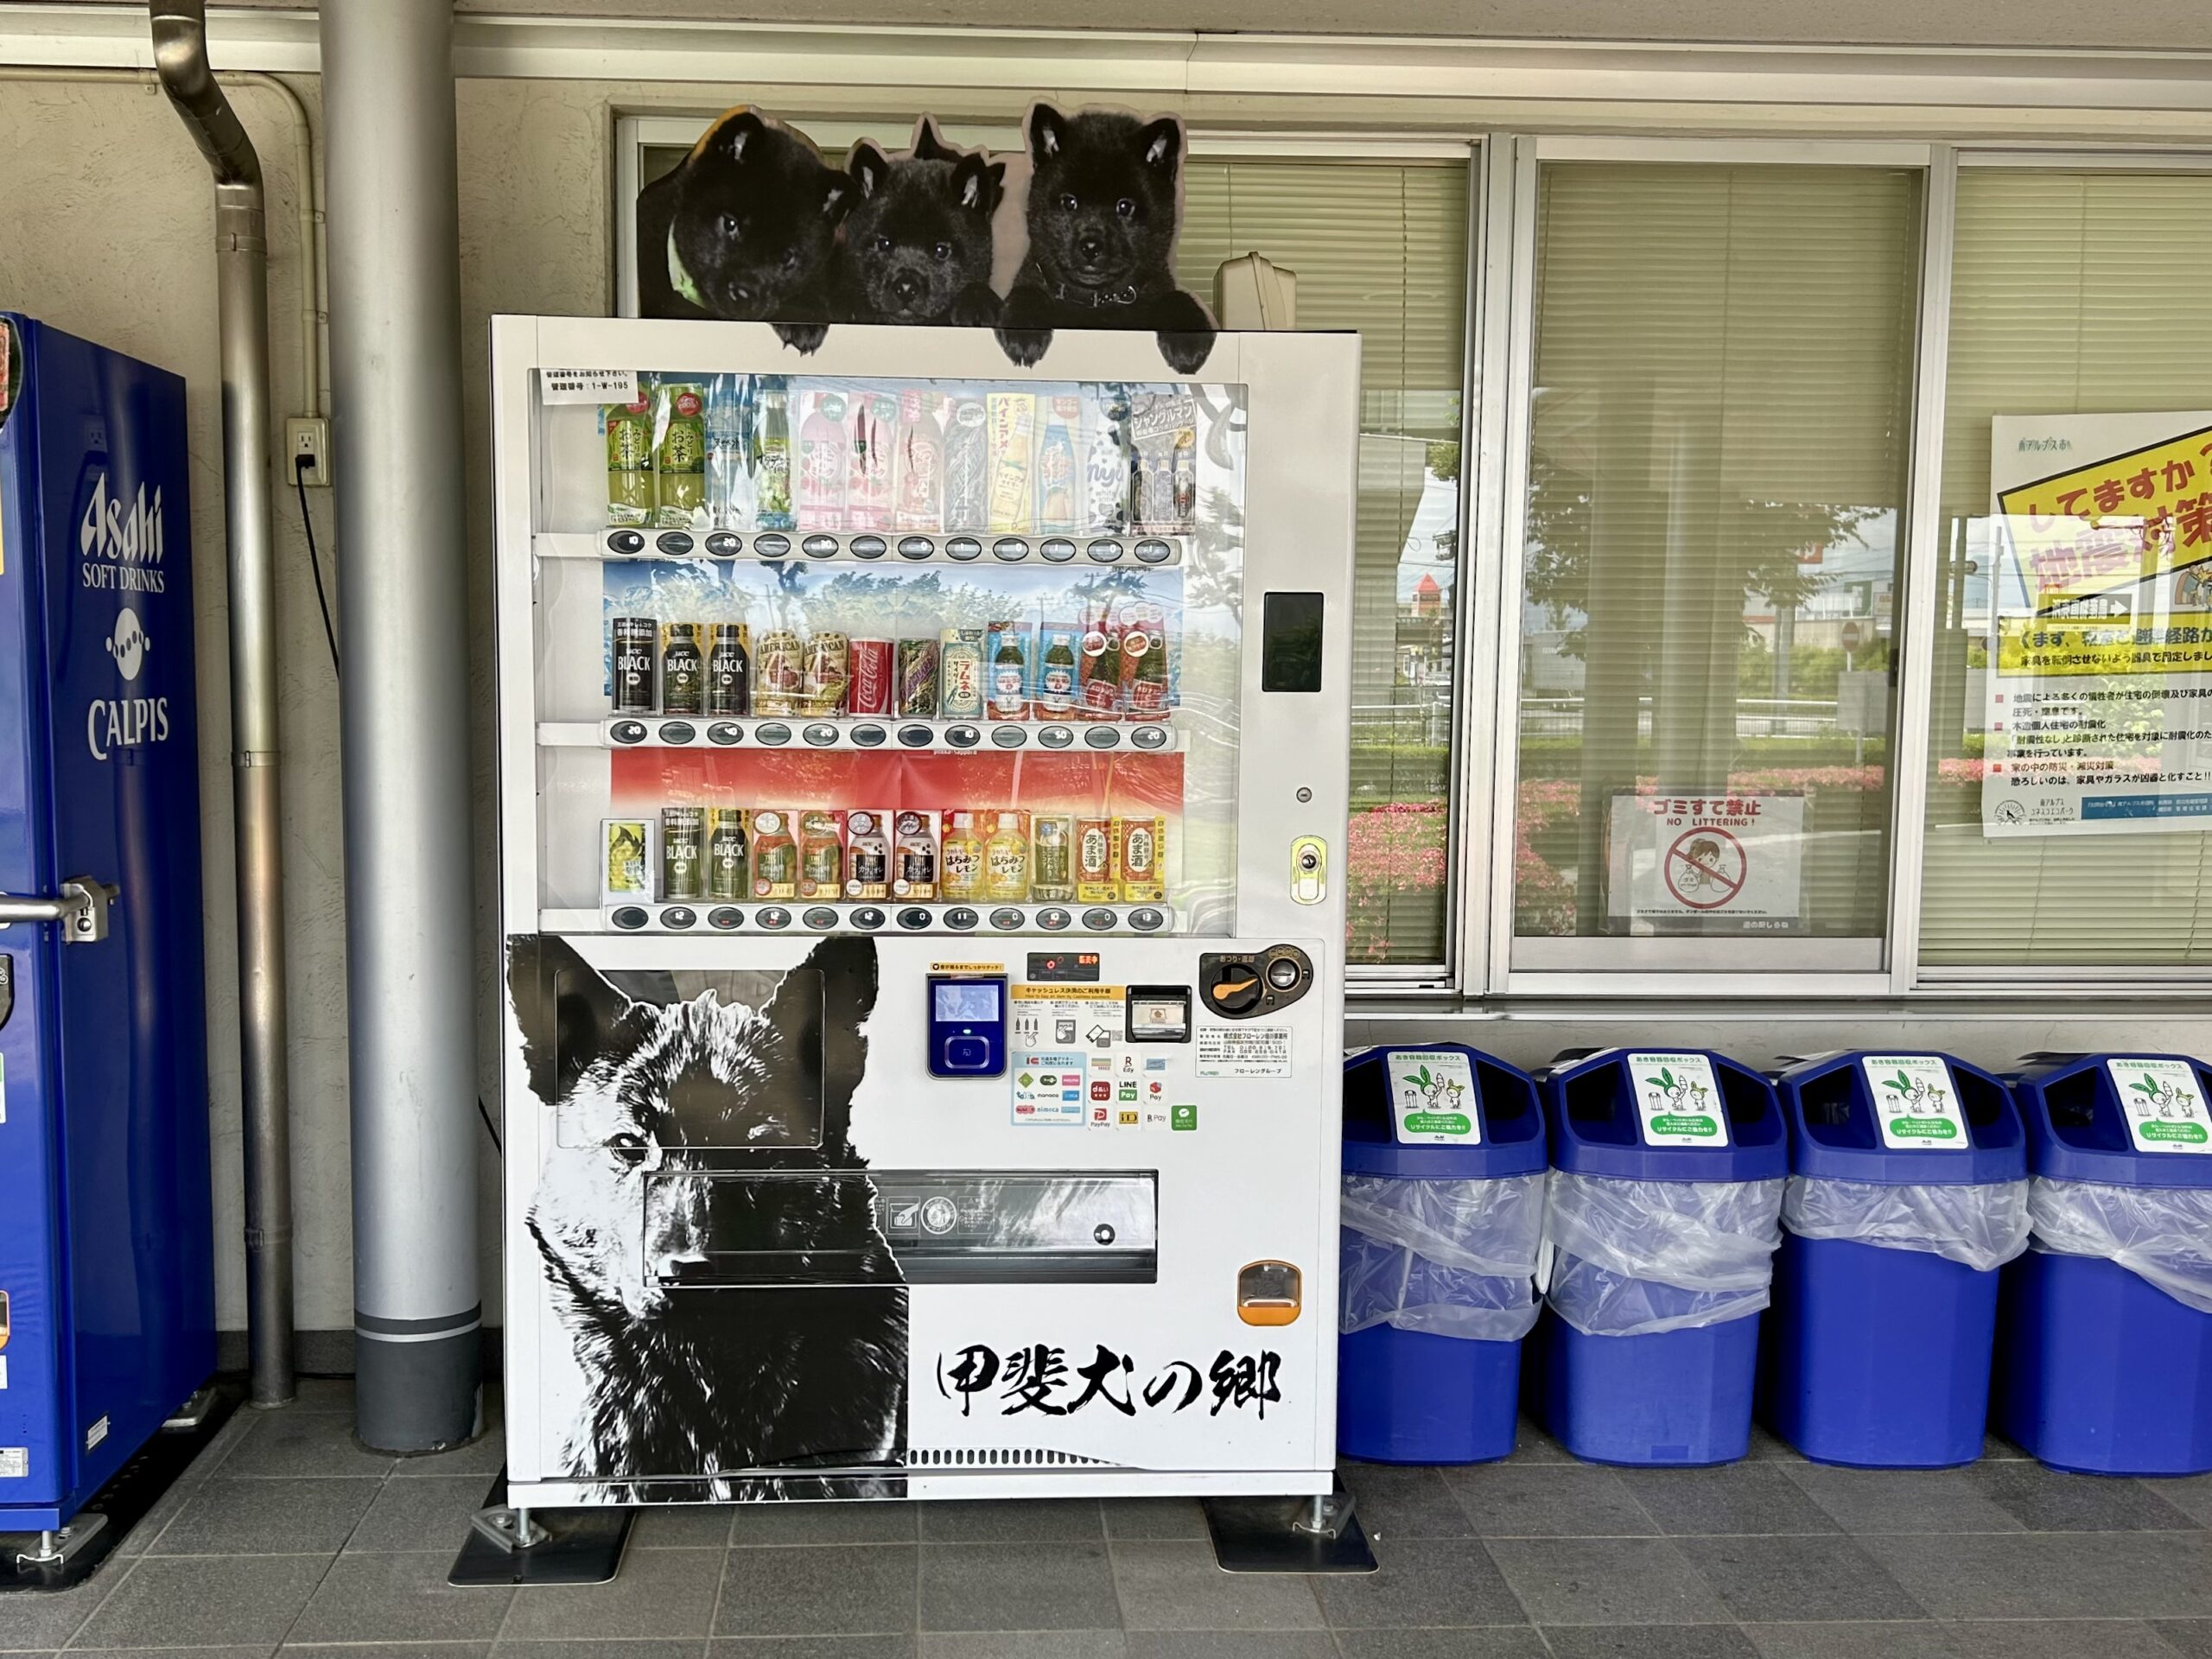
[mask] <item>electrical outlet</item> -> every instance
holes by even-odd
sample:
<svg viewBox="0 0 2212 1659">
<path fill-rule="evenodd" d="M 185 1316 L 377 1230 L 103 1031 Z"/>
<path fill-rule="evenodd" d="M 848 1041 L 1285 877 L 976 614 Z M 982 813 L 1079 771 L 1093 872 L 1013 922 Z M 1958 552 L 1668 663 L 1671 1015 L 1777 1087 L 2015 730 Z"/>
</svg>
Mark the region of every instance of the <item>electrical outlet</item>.
<svg viewBox="0 0 2212 1659">
<path fill-rule="evenodd" d="M 308 486 L 327 487 L 332 485 L 329 423 L 326 418 L 290 417 L 286 422 L 286 466 L 288 470 L 296 468 L 301 457 L 306 457 L 308 464 L 304 469 L 304 480 Z"/>
</svg>

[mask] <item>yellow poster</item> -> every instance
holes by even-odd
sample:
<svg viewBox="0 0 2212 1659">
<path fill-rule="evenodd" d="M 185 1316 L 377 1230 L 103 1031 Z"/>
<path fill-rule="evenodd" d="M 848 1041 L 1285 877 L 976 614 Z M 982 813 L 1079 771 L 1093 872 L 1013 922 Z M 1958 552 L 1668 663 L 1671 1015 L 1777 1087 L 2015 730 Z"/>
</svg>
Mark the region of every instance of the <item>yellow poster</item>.
<svg viewBox="0 0 2212 1659">
<path fill-rule="evenodd" d="M 2173 582 L 2185 572 L 2212 564 L 2212 427 L 2204 427 L 1997 492 L 1997 500 L 2038 613 L 2153 582 Z M 2173 602 L 2190 608 L 2189 596 L 2176 594 Z"/>
</svg>

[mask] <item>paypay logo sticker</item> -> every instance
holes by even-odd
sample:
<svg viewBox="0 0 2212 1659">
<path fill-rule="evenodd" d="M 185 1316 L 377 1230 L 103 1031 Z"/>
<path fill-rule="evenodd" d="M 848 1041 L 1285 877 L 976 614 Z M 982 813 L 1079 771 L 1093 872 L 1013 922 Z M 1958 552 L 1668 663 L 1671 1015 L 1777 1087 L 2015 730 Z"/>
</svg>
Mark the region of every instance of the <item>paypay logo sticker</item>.
<svg viewBox="0 0 2212 1659">
<path fill-rule="evenodd" d="M 1861 1058 L 1885 1149 L 1964 1150 L 1970 1145 L 1954 1080 L 1946 1062 L 1938 1056 L 1868 1055 Z"/>
<path fill-rule="evenodd" d="M 2212 1124 L 2194 1067 L 2177 1060 L 2113 1058 L 2106 1061 L 2111 1078 L 2125 1111 L 2134 1148 L 2139 1152 L 2202 1153 L 2212 1151 Z"/>
<path fill-rule="evenodd" d="M 1481 1139 L 1470 1057 L 1461 1053 L 1393 1050 L 1383 1057 L 1390 1081 L 1396 1141 L 1402 1144 L 1477 1145 Z"/>
<path fill-rule="evenodd" d="M 1729 1144 L 1724 1106 L 1711 1061 L 1702 1053 L 1633 1052 L 1628 1056 L 1646 1146 L 1724 1147 Z"/>
</svg>

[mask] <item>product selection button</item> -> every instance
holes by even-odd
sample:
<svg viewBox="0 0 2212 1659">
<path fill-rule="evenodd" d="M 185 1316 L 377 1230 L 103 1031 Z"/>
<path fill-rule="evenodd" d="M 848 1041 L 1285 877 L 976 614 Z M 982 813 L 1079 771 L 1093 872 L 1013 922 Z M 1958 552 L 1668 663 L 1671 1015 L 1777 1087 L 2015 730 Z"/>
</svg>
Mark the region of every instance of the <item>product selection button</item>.
<svg viewBox="0 0 2212 1659">
<path fill-rule="evenodd" d="M 888 550 L 884 537 L 874 535 L 864 535 L 854 537 L 848 544 L 849 551 L 856 557 L 872 560 L 882 557 Z"/>
<path fill-rule="evenodd" d="M 1030 553 L 1030 544 L 1027 540 L 1014 537 L 1000 537 L 993 543 L 992 551 L 995 557 L 1001 561 L 1011 562 L 1026 558 Z"/>
<path fill-rule="evenodd" d="M 991 741 L 994 746 L 1006 749 L 1019 748 L 1027 742 L 1027 733 L 1022 728 L 1014 725 L 998 725 L 992 728 Z"/>
<path fill-rule="evenodd" d="M 697 919 L 696 912 L 687 906 L 674 906 L 662 910 L 660 919 L 663 926 L 674 930 L 685 930 L 694 926 Z"/>
<path fill-rule="evenodd" d="M 1134 550 L 1135 556 L 1139 562 L 1155 564 L 1167 562 L 1173 556 L 1173 549 L 1168 542 L 1157 539 L 1146 539 L 1137 543 Z"/>
<path fill-rule="evenodd" d="M 645 543 L 644 536 L 635 530 L 616 530 L 607 533 L 605 543 L 609 552 L 620 556 L 633 556 L 643 552 Z"/>
<path fill-rule="evenodd" d="M 709 926 L 719 931 L 732 931 L 741 926 L 743 920 L 742 911 L 732 906 L 718 906 L 709 912 L 707 918 Z"/>
<path fill-rule="evenodd" d="M 686 721 L 670 721 L 661 723 L 658 734 L 663 744 L 671 746 L 685 746 L 695 741 L 697 734 L 696 728 Z"/>
<path fill-rule="evenodd" d="M 740 537 L 729 531 L 713 531 L 705 537 L 705 548 L 709 556 L 717 558 L 733 558 L 741 552 L 742 544 Z"/>
<path fill-rule="evenodd" d="M 1170 734 L 1166 727 L 1160 724 L 1147 724 L 1136 727 L 1130 732 L 1130 741 L 1135 747 L 1144 749 L 1155 750 L 1166 747 Z"/>
<path fill-rule="evenodd" d="M 712 744 L 727 747 L 741 742 L 743 738 L 743 728 L 733 722 L 722 721 L 711 724 L 708 728 L 707 736 Z"/>
<path fill-rule="evenodd" d="M 871 748 L 881 746 L 886 741 L 887 734 L 885 727 L 872 723 L 864 723 L 853 728 L 850 733 L 851 740 L 856 747 Z"/>
<path fill-rule="evenodd" d="M 1005 931 L 1018 931 L 1023 925 L 1023 912 L 1016 907 L 1005 906 L 994 909 L 989 917 L 991 925 L 995 929 Z"/>
<path fill-rule="evenodd" d="M 980 741 L 980 734 L 974 726 L 956 724 L 946 728 L 944 735 L 947 743 L 957 748 L 967 749 L 975 747 Z"/>
<path fill-rule="evenodd" d="M 668 531 L 656 537 L 656 547 L 661 554 L 672 557 L 688 557 L 694 552 L 696 544 L 692 537 L 687 532 L 680 531 Z"/>
<path fill-rule="evenodd" d="M 1128 918 L 1131 926 L 1141 931 L 1156 931 L 1164 925 L 1166 918 L 1164 913 L 1158 909 L 1145 907 L 1131 912 Z"/>
<path fill-rule="evenodd" d="M 1074 542 L 1065 538 L 1051 538 L 1041 543 L 1039 550 L 1044 558 L 1052 563 L 1065 563 L 1072 560 L 1076 556 L 1077 550 Z"/>
<path fill-rule="evenodd" d="M 933 741 L 933 734 L 929 727 L 919 725 L 906 725 L 899 728 L 897 734 L 899 742 L 905 747 L 919 748 L 930 747 Z"/>
<path fill-rule="evenodd" d="M 811 722 L 803 728 L 803 738 L 809 746 L 820 747 L 831 747 L 836 743 L 839 734 L 836 726 L 825 722 Z"/>
<path fill-rule="evenodd" d="M 648 729 L 643 722 L 632 721 L 620 721 L 613 723 L 609 729 L 609 736 L 614 743 L 624 745 L 633 745 L 643 741 L 648 734 Z"/>
<path fill-rule="evenodd" d="M 915 560 L 929 559 L 935 552 L 935 543 L 930 537 L 920 536 L 908 536 L 901 538 L 897 544 L 897 550 L 901 557 Z"/>
<path fill-rule="evenodd" d="M 634 931 L 644 928 L 650 918 L 647 912 L 641 907 L 631 906 L 616 908 L 611 912 L 609 919 L 616 928 L 626 931 Z"/>
<path fill-rule="evenodd" d="M 1098 932 L 1113 931 L 1118 925 L 1118 918 L 1115 912 L 1109 909 L 1095 907 L 1085 910 L 1081 919 L 1085 931 Z"/>
<path fill-rule="evenodd" d="M 1039 926 L 1047 931 L 1058 931 L 1067 930 L 1071 919 L 1070 912 L 1063 907 L 1052 906 L 1039 910 L 1036 918 Z"/>
<path fill-rule="evenodd" d="M 979 919 L 978 912 L 975 909 L 966 906 L 955 906 L 945 912 L 944 919 L 947 926 L 957 931 L 971 931 L 977 925 Z"/>
<path fill-rule="evenodd" d="M 779 532 L 755 536 L 753 545 L 756 555 L 764 559 L 779 559 L 790 554 L 791 543 L 789 537 Z"/>
<path fill-rule="evenodd" d="M 880 928 L 885 925 L 886 917 L 883 909 L 872 906 L 863 906 L 852 910 L 849 918 L 852 925 L 860 930 L 872 931 Z"/>
<path fill-rule="evenodd" d="M 828 931 L 835 929 L 838 923 L 838 914 L 835 909 L 826 906 L 809 907 L 803 914 L 802 920 L 806 928 L 819 931 Z"/>
<path fill-rule="evenodd" d="M 1095 749 L 1105 749 L 1117 747 L 1122 734 L 1117 728 L 1110 725 L 1096 725 L 1086 728 L 1084 737 L 1085 745 Z"/>
<path fill-rule="evenodd" d="M 791 737 L 791 727 L 780 722 L 769 722 L 756 727 L 754 734 L 757 741 L 766 746 L 778 747 L 788 744 Z"/>
<path fill-rule="evenodd" d="M 1124 549 L 1122 542 L 1108 539 L 1090 541 L 1086 549 L 1087 555 L 1093 562 L 1111 563 L 1119 561 L 1123 556 Z"/>
<path fill-rule="evenodd" d="M 979 539 L 968 537 L 954 537 L 944 543 L 945 553 L 954 560 L 966 562 L 980 558 L 983 549 Z"/>
<path fill-rule="evenodd" d="M 918 906 L 906 906 L 898 912 L 897 919 L 900 927 L 912 931 L 919 931 L 929 927 L 931 914 L 926 909 Z"/>
<path fill-rule="evenodd" d="M 809 557 L 820 558 L 832 556 L 838 551 L 839 543 L 835 536 L 822 534 L 806 536 L 801 542 L 802 551 Z"/>
<path fill-rule="evenodd" d="M 1058 725 L 1048 725 L 1040 729 L 1038 734 L 1038 741 L 1042 747 L 1056 750 L 1068 748 L 1073 741 L 1073 733 L 1068 727 Z"/>
<path fill-rule="evenodd" d="M 756 912 L 756 919 L 760 925 L 771 930 L 781 930 L 789 926 L 791 918 L 790 910 L 779 906 L 770 906 Z"/>
</svg>

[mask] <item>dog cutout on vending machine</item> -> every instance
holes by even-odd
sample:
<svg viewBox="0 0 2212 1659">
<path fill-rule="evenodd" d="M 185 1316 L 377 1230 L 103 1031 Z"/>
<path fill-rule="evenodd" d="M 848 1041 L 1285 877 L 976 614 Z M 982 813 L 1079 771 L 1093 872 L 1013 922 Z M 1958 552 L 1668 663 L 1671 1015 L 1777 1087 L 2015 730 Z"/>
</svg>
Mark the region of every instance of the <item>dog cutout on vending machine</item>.
<svg viewBox="0 0 2212 1659">
<path fill-rule="evenodd" d="M 1024 367 L 1040 362 L 1061 327 L 1153 332 L 1166 364 L 1179 373 L 1195 373 L 1209 357 L 1217 326 L 1204 302 L 1176 283 L 1173 261 L 1182 223 L 1187 134 L 1180 118 L 1088 106 L 1068 113 L 1040 99 L 1025 115 L 1023 153 L 1001 156 L 949 145 L 931 116 L 922 116 L 902 152 L 862 138 L 837 169 L 804 132 L 747 105 L 725 111 L 674 170 L 641 190 L 637 206 L 638 292 L 642 315 L 771 321 L 786 345 L 810 354 L 837 323 L 992 327 L 1008 359 Z"/>
</svg>

